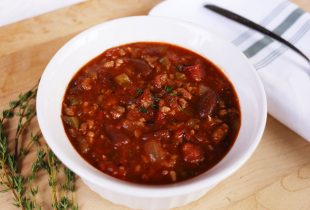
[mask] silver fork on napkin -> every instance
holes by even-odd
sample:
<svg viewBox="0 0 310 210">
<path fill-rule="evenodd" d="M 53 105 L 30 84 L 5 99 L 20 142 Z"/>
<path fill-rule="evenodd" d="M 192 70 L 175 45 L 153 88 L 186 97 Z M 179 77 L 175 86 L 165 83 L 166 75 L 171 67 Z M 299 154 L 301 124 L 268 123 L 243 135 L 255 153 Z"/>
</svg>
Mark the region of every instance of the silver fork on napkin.
<svg viewBox="0 0 310 210">
<path fill-rule="evenodd" d="M 306 59 L 309 65 L 310 65 L 310 60 L 304 53 L 289 42 L 278 35 L 260 25 L 259 25 L 248 19 L 244 17 L 225 9 L 211 4 L 205 4 L 204 7 L 214 12 L 239 23 L 259 32 L 271 37 L 272 38 L 278 41 L 287 46 L 297 53 L 305 59 Z"/>
</svg>

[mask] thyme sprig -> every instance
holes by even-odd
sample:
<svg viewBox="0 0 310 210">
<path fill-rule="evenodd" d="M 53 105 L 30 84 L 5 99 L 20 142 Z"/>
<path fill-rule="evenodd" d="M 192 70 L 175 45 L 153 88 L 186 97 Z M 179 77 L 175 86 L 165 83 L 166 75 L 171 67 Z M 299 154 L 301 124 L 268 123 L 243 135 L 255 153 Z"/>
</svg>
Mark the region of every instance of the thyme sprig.
<svg viewBox="0 0 310 210">
<path fill-rule="evenodd" d="M 74 193 L 75 189 L 75 177 L 74 173 L 64 166 L 42 140 L 40 131 L 32 132 L 30 128 L 32 124 L 36 122 L 35 99 L 36 101 L 37 85 L 30 90 L 19 95 L 18 99 L 14 100 L 9 103 L 9 108 L 3 111 L 0 120 L 0 192 L 6 193 L 11 192 L 13 196 L 13 204 L 23 210 L 41 210 L 43 205 L 37 201 L 37 196 L 40 190 L 36 183 L 40 171 L 48 173 L 48 184 L 51 190 L 52 201 L 50 203 L 50 207 L 55 210 L 77 210 L 78 206 L 76 202 Z M 27 156 L 32 157 L 30 154 L 36 151 L 35 159 L 30 170 L 22 167 L 23 162 Z M 14 128 L 16 124 L 13 138 L 10 129 Z"/>
</svg>

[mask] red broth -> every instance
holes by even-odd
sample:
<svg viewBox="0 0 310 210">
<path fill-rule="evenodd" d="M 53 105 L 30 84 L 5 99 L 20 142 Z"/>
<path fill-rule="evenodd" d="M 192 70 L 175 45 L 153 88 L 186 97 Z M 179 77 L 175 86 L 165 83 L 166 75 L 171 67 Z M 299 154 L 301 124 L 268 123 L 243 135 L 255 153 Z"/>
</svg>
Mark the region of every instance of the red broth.
<svg viewBox="0 0 310 210">
<path fill-rule="evenodd" d="M 205 58 L 189 50 L 166 43 L 141 42 L 124 45 L 107 50 L 83 66 L 72 79 L 67 88 L 62 105 L 62 118 L 65 131 L 72 144 L 79 154 L 92 165 L 101 171 L 114 177 L 134 183 L 159 185 L 179 182 L 196 176 L 203 173 L 215 165 L 225 156 L 232 146 L 237 136 L 240 126 L 241 116 L 237 94 L 232 85 L 220 69 Z"/>
</svg>

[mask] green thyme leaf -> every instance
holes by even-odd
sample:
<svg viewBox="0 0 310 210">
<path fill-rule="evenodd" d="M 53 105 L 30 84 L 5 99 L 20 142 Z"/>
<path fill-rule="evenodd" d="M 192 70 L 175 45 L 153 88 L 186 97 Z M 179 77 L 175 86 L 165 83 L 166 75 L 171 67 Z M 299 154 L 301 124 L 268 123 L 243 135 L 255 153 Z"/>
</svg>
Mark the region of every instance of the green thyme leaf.
<svg viewBox="0 0 310 210">
<path fill-rule="evenodd" d="M 166 92 L 167 93 L 172 93 L 173 89 L 172 87 L 166 85 L 165 84 L 164 89 Z"/>
<path fill-rule="evenodd" d="M 6 118 L 11 118 L 15 115 L 14 114 L 12 110 L 5 110 L 1 113 L 3 113 L 3 117 Z"/>
<path fill-rule="evenodd" d="M 2 111 L 2 116 L 0 116 L 0 185 L 1 189 L 0 192 L 13 192 L 13 204 L 23 210 L 42 210 L 41 204 L 37 202 L 36 197 L 39 193 L 39 188 L 33 185 L 37 178 L 37 172 L 48 173 L 48 183 L 51 189 L 51 195 L 52 199 L 50 202 L 54 210 L 77 210 L 78 206 L 74 199 L 75 183 L 75 174 L 64 166 L 48 147 L 40 142 L 41 133 L 37 132 L 33 133 L 31 130 L 33 126 L 30 126 L 36 114 L 35 105 L 37 86 L 23 94 L 20 94 L 18 99 L 8 103 L 9 108 Z M 24 160 L 32 150 L 37 150 L 36 158 L 32 164 L 31 168 L 27 167 L 23 167 Z M 61 176 L 58 174 L 62 170 L 66 177 L 65 182 L 58 178 Z M 12 134 L 7 132 L 12 132 L 11 126 L 15 126 Z M 12 147 L 7 143 L 12 142 Z"/>
<path fill-rule="evenodd" d="M 151 104 L 151 108 L 155 110 L 158 110 L 158 105 L 156 104 Z"/>
<path fill-rule="evenodd" d="M 148 111 L 145 107 L 141 106 L 140 108 L 140 112 L 144 113 L 148 113 Z"/>
<path fill-rule="evenodd" d="M 137 97 L 141 96 L 144 92 L 144 90 L 140 88 L 138 88 L 136 92 L 136 97 Z"/>
<path fill-rule="evenodd" d="M 19 101 L 11 101 L 9 104 L 10 108 L 12 109 L 16 108 L 19 104 Z"/>
</svg>

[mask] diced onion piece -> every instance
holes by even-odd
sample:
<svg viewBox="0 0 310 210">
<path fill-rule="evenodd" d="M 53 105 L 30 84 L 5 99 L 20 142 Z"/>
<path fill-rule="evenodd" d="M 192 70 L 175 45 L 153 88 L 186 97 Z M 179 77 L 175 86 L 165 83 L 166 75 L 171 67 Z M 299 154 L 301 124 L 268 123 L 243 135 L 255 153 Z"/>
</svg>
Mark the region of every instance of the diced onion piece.
<svg viewBox="0 0 310 210">
<path fill-rule="evenodd" d="M 163 65 L 164 65 L 166 69 L 169 69 L 171 65 L 171 64 L 170 60 L 166 57 L 164 57 L 160 59 L 159 62 Z"/>
<path fill-rule="evenodd" d="M 202 84 L 199 86 L 199 95 L 204 95 L 209 89 L 209 88 Z"/>
<path fill-rule="evenodd" d="M 128 76 L 127 74 L 123 73 L 119 75 L 114 78 L 116 83 L 121 86 L 126 86 L 132 83 L 132 82 Z"/>
<path fill-rule="evenodd" d="M 80 124 L 80 122 L 78 118 L 76 117 L 74 117 L 64 116 L 64 121 L 72 127 L 76 129 L 78 129 Z"/>
<path fill-rule="evenodd" d="M 72 96 L 67 98 L 70 106 L 78 105 L 80 103 L 79 99 L 75 98 L 77 97 Z"/>
<path fill-rule="evenodd" d="M 144 149 L 146 153 L 147 153 L 149 157 L 152 162 L 155 162 L 164 158 L 165 157 L 165 153 L 161 146 L 160 142 L 151 140 L 147 142 L 146 142 L 144 146 Z"/>
<path fill-rule="evenodd" d="M 199 114 L 201 118 L 205 118 L 212 115 L 214 110 L 217 104 L 218 98 L 217 94 L 212 90 L 210 88 L 200 99 L 198 107 Z"/>
<path fill-rule="evenodd" d="M 186 80 L 187 78 L 185 74 L 184 73 L 176 72 L 176 79 L 182 81 Z"/>
</svg>

